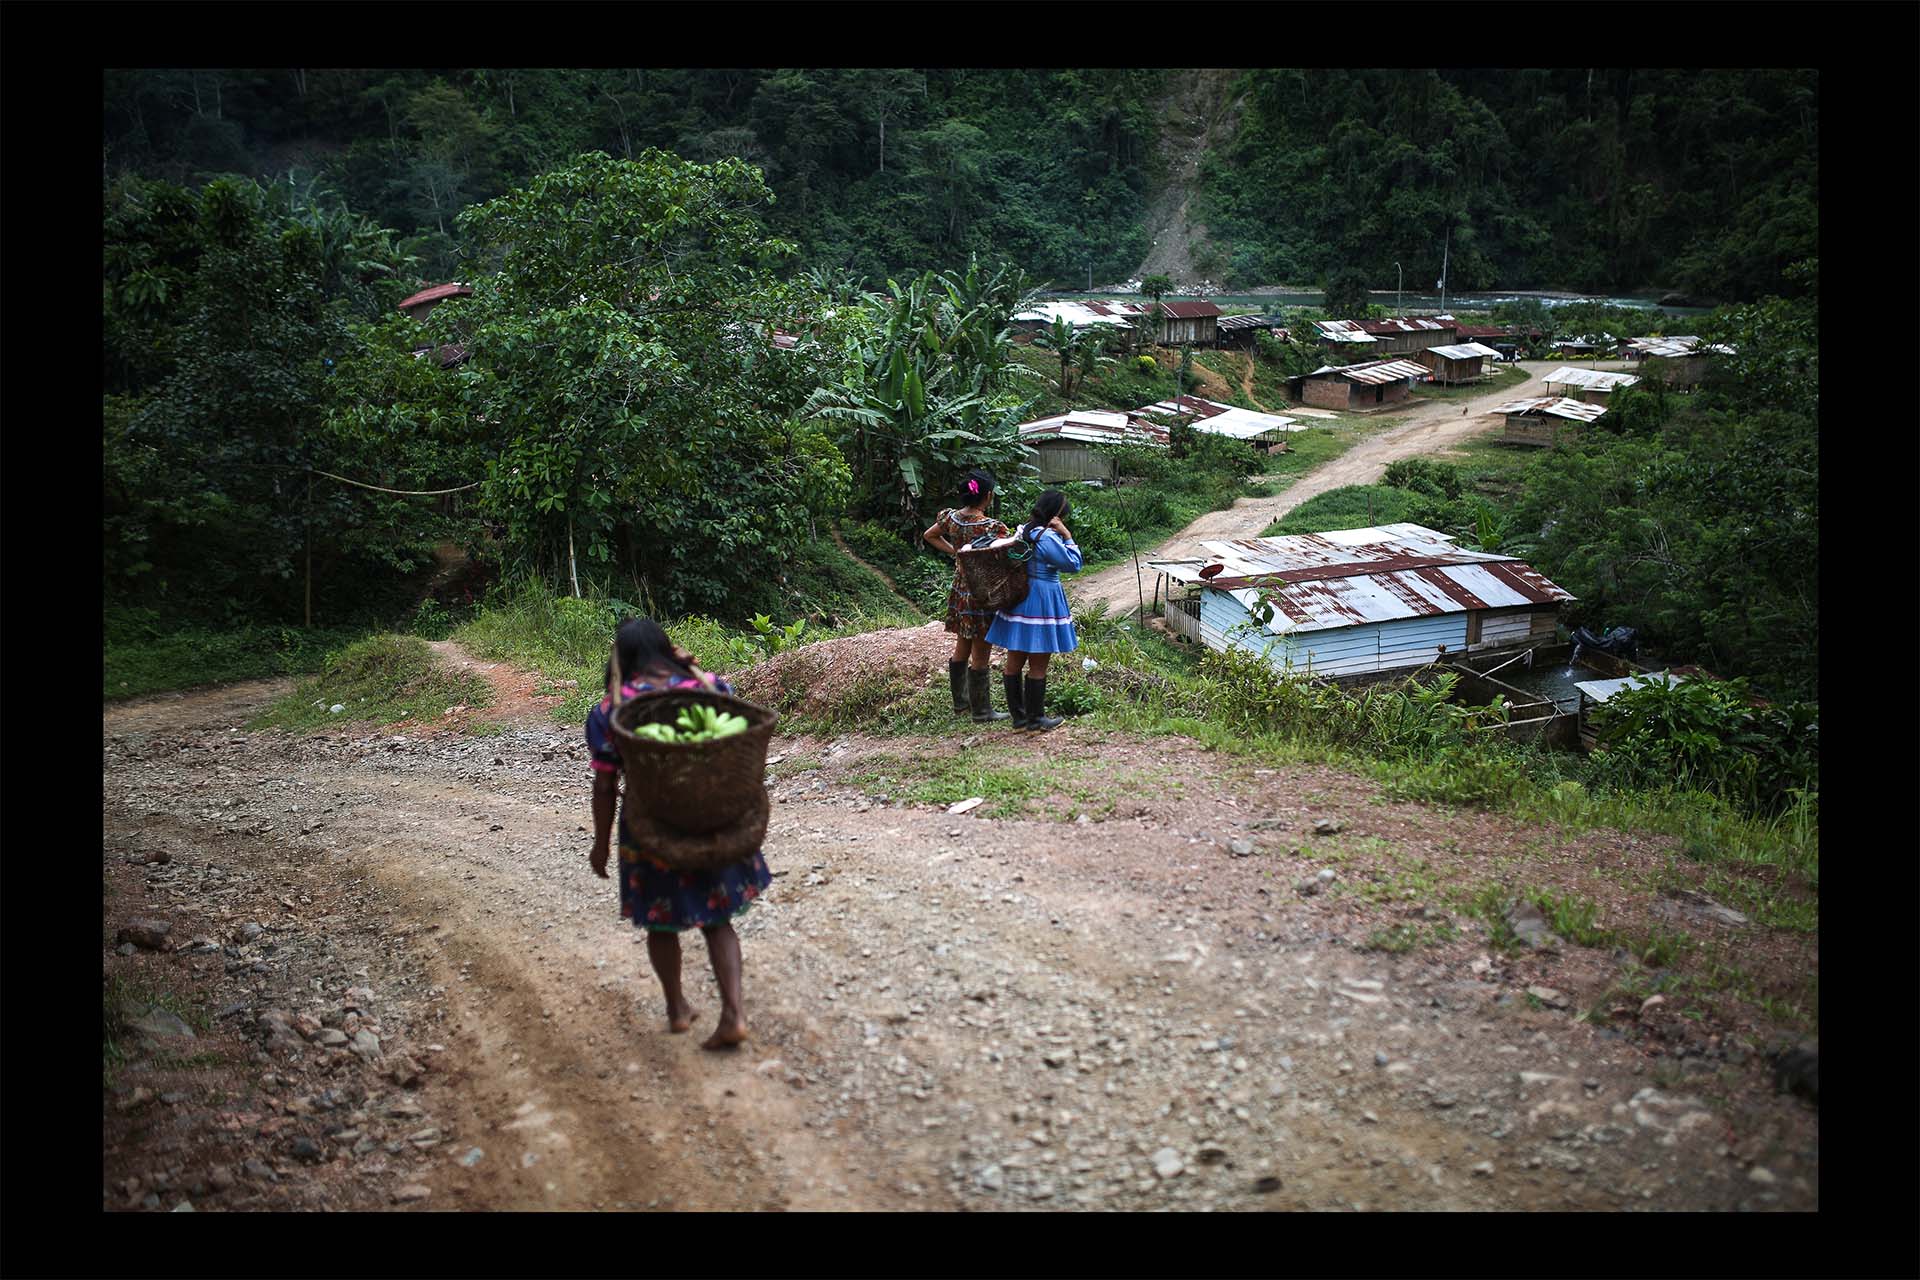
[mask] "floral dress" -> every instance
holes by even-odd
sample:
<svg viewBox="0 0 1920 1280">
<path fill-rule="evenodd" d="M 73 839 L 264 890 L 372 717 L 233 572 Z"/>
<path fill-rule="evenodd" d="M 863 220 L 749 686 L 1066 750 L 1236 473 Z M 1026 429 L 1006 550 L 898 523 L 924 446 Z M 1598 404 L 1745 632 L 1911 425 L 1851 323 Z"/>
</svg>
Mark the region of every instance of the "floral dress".
<svg viewBox="0 0 1920 1280">
<path fill-rule="evenodd" d="M 621 916 L 650 931 L 680 932 L 690 927 L 706 927 L 723 924 L 745 911 L 770 884 L 770 872 L 761 851 L 756 850 L 751 857 L 710 872 L 691 873 L 669 870 L 635 844 L 624 821 L 626 800 L 623 794 L 618 822 Z M 589 714 L 585 731 L 593 771 L 618 775 L 623 767 L 610 726 L 611 701 L 604 697 Z M 658 691 L 659 686 L 638 680 L 626 683 L 622 699 Z M 679 679 L 666 688 L 697 688 L 700 681 Z M 721 693 L 731 693 L 730 685 L 715 677 L 712 686 Z"/>
<path fill-rule="evenodd" d="M 971 640 L 983 638 L 993 618 L 993 611 L 976 608 L 957 563 L 949 594 L 945 630 L 959 637 Z M 984 514 L 972 521 L 962 519 L 958 508 L 941 511 L 934 528 L 935 533 L 956 548 L 964 547 L 984 533 L 1000 539 L 1009 535 L 1009 529 L 1004 523 Z"/>
</svg>

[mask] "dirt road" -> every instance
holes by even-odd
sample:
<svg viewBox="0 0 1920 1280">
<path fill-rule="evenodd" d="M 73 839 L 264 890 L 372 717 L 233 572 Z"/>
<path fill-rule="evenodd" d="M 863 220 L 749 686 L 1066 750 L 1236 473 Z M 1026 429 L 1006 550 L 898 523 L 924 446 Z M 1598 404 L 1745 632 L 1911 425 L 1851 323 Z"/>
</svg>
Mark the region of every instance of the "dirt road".
<svg viewBox="0 0 1920 1280">
<path fill-rule="evenodd" d="M 1276 496 L 1265 498 L 1242 497 L 1231 507 L 1203 515 L 1150 553 L 1142 551 L 1141 561 L 1197 555 L 1201 542 L 1257 537 L 1272 523 L 1309 499 L 1339 487 L 1379 482 L 1389 464 L 1403 458 L 1432 454 L 1500 424 L 1486 412 L 1510 400 L 1543 393 L 1541 376 L 1559 366 L 1557 362 L 1520 362 L 1528 379 L 1467 401 L 1435 401 L 1417 407 L 1393 425 L 1298 479 Z M 1074 608 L 1085 608 L 1100 600 L 1117 612 L 1138 605 L 1139 594 L 1134 565 L 1131 560 L 1064 582 Z M 1143 573 L 1148 598 L 1152 593 L 1152 574 Z"/>
<path fill-rule="evenodd" d="M 195 975 L 227 1036 L 248 1063 L 207 1094 L 109 1100 L 106 1205 L 168 1207 L 190 1185 L 198 1207 L 626 1208 L 1816 1208 L 1817 1113 L 1771 1094 L 1758 1063 L 1711 1059 L 1697 1075 L 1624 1035 L 1572 1017 L 1606 980 L 1586 953 L 1490 960 L 1474 933 L 1400 954 L 1355 949 L 1380 910 L 1354 859 L 1372 855 L 1566 861 L 1506 820 L 1386 802 L 1367 781 L 1312 766 L 1264 770 L 1172 738 L 1139 743 L 1068 725 L 1052 742 L 1075 772 L 1024 814 L 983 807 L 962 818 L 900 797 L 921 753 L 897 739 L 775 740 L 771 892 L 741 919 L 752 1042 L 729 1056 L 667 1034 L 638 933 L 618 918 L 615 888 L 587 870 L 589 775 L 577 731 L 528 717 L 487 735 L 400 736 L 363 727 L 303 740 L 237 728 L 283 686 L 268 682 L 105 711 L 106 963 Z M 113 955 L 125 918 L 163 914 L 208 942 L 166 954 Z M 1659 841 L 1589 832 L 1581 863 L 1640 870 L 1667 855 Z M 701 942 L 688 939 L 689 988 L 706 1022 L 718 1009 Z M 1524 996 L 1532 983 L 1567 992 L 1569 1012 Z M 1339 838 L 1310 834 L 1321 817 L 1345 821 Z"/>
</svg>

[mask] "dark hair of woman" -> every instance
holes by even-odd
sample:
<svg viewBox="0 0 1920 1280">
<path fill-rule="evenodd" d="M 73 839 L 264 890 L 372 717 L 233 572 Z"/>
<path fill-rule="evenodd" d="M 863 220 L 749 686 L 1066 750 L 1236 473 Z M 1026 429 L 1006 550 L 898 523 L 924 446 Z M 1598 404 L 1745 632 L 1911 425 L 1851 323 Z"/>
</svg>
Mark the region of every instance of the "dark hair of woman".
<svg viewBox="0 0 1920 1280">
<path fill-rule="evenodd" d="M 1056 518 L 1064 518 L 1068 506 L 1065 493 L 1057 489 L 1049 489 L 1042 492 L 1032 509 L 1023 534 L 1028 540 L 1037 543 L 1041 534 L 1046 531 L 1051 521 Z"/>
<path fill-rule="evenodd" d="M 975 507 L 995 491 L 996 483 L 991 473 L 983 469 L 976 468 L 968 472 L 961 482 L 960 489 L 963 507 Z"/>
<path fill-rule="evenodd" d="M 627 620 L 618 629 L 615 642 L 623 679 L 630 682 L 648 670 L 673 672 L 684 678 L 695 678 L 688 664 L 676 655 L 681 652 L 664 630 L 652 618 L 640 617 Z M 612 663 L 608 661 L 603 682 L 610 683 L 613 677 Z"/>
</svg>

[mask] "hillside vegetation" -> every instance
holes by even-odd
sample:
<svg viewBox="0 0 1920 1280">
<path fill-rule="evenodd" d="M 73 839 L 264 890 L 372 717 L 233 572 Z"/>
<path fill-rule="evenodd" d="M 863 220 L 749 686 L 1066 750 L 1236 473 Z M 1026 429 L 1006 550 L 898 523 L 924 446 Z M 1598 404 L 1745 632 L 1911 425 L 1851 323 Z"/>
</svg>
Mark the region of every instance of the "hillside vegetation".
<svg viewBox="0 0 1920 1280">
<path fill-rule="evenodd" d="M 799 263 L 848 269 L 872 282 L 979 252 L 1070 288 L 1126 278 L 1144 263 L 1181 263 L 1226 286 L 1322 281 L 1343 268 L 1358 269 L 1374 289 L 1435 282 L 1450 231 L 1450 287 L 1621 289 L 1654 284 L 1737 301 L 1781 290 L 1781 268 L 1814 254 L 1818 227 L 1818 75 L 1811 70 L 1254 70 L 1238 76 L 1190 70 L 834 69 L 139 70 L 107 72 L 102 133 L 107 171 L 195 184 L 217 175 L 312 177 L 380 226 L 393 228 L 425 277 L 460 273 L 479 246 L 455 215 L 587 150 L 632 159 L 653 146 L 699 162 L 738 157 L 766 174 L 765 225 L 799 246 Z M 1155 231 L 1194 238 L 1192 245 L 1153 245 Z"/>
</svg>

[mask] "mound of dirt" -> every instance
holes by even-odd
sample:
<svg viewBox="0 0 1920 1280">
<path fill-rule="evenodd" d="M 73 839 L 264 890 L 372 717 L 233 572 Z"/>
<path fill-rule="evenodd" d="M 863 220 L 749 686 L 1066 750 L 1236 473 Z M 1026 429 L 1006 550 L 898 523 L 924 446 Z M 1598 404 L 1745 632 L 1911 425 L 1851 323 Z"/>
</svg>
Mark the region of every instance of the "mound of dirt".
<svg viewBox="0 0 1920 1280">
<path fill-rule="evenodd" d="M 920 627 L 869 632 L 803 646 L 759 663 L 732 676 L 737 693 L 753 702 L 802 715 L 823 713 L 846 702 L 855 692 L 873 700 L 876 709 L 908 696 L 945 675 L 945 665 L 952 652 L 952 639 L 937 620 Z"/>
</svg>

